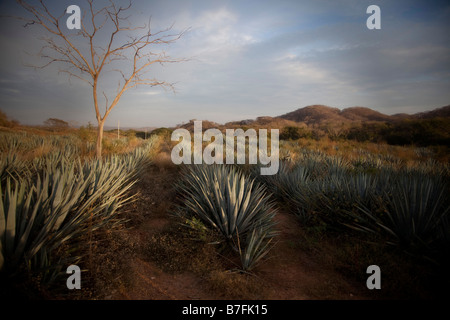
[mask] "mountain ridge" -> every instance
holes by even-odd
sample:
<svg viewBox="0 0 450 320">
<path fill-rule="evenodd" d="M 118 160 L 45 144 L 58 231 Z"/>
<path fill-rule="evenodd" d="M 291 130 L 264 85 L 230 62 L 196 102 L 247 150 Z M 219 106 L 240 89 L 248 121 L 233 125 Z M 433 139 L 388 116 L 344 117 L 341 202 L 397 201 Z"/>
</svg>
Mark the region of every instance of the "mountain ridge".
<svg viewBox="0 0 450 320">
<path fill-rule="evenodd" d="M 387 115 L 372 109 L 358 106 L 346 108 L 341 110 L 335 107 L 331 107 L 323 105 L 310 105 L 276 117 L 274 117 L 299 122 L 303 122 L 309 125 L 314 124 L 319 124 L 332 121 L 335 122 L 349 122 L 388 121 L 394 121 L 408 119 L 426 119 L 438 117 L 450 117 L 450 105 L 434 109 L 430 111 L 416 113 L 414 114 L 401 114 Z"/>
</svg>

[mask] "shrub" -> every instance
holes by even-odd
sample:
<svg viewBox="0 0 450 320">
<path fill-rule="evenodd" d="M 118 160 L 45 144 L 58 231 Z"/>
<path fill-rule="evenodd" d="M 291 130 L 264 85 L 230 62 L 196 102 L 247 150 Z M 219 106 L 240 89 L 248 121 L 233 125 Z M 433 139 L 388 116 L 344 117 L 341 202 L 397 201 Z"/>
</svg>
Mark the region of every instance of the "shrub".
<svg viewBox="0 0 450 320">
<path fill-rule="evenodd" d="M 15 120 L 10 120 L 4 112 L 0 110 L 0 127 L 9 127 L 7 128 L 15 127 L 19 125 L 19 122 Z"/>
<path fill-rule="evenodd" d="M 166 140 L 166 138 L 170 140 L 171 135 L 173 130 L 163 127 L 155 129 L 152 132 L 151 130 L 150 136 L 154 136 L 153 135 L 164 137 Z"/>
</svg>

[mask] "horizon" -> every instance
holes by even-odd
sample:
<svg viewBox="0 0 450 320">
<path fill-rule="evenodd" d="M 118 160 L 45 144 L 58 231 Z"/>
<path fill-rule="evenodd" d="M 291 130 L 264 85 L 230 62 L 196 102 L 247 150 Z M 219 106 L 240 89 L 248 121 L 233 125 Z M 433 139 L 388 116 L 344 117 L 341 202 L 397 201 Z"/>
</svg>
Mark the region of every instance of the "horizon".
<svg viewBox="0 0 450 320">
<path fill-rule="evenodd" d="M 191 28 L 181 39 L 166 49 L 170 56 L 190 58 L 190 61 L 149 69 L 161 79 L 176 83 L 176 94 L 157 88 L 143 86 L 127 91 L 106 121 L 105 127 L 116 127 L 119 120 L 122 128 L 172 127 L 192 119 L 207 120 L 222 124 L 265 116 L 276 117 L 312 105 L 324 105 L 342 110 L 350 107 L 361 106 L 389 115 L 402 113 L 411 114 L 429 111 L 448 105 L 450 100 L 450 45 L 448 38 L 450 23 L 450 3 L 443 1 L 362 1 L 345 0 L 332 2 L 322 1 L 247 1 L 135 1 L 130 13 L 132 25 L 141 25 L 151 15 L 153 29 L 160 30 L 175 23 L 173 30 L 178 32 Z M 35 38 L 46 34 L 33 26 L 23 29 L 23 22 L 3 17 L 0 20 L 0 37 L 2 45 L 0 68 L 0 108 L 8 117 L 26 125 L 41 125 L 48 117 L 84 125 L 90 122 L 96 126 L 90 87 L 80 81 L 58 73 L 56 66 L 36 71 L 23 64 L 43 62 L 24 52 L 36 54 L 43 44 Z M 367 7 L 374 4 L 381 8 L 381 30 L 370 30 L 366 27 Z M 0 11 L 6 14 L 24 14 L 15 2 L 0 2 Z M 49 1 L 49 8 L 57 11 L 75 3 L 84 9 L 83 1 Z"/>
<path fill-rule="evenodd" d="M 179 128 L 186 124 L 193 123 L 196 121 L 205 122 L 210 122 L 218 125 L 223 126 L 229 123 L 234 123 L 247 120 L 256 121 L 260 118 L 270 117 L 274 119 L 279 118 L 287 114 L 292 113 L 305 108 L 309 107 L 313 107 L 320 106 L 330 108 L 336 108 L 331 106 L 319 105 L 310 105 L 295 109 L 282 115 L 274 116 L 269 116 L 261 115 L 251 119 L 243 119 L 233 120 L 222 123 L 217 122 L 206 119 L 196 119 L 196 118 L 183 121 L 180 123 L 174 125 L 164 126 L 120 126 L 120 123 L 117 124 L 105 125 L 104 130 L 107 131 L 117 131 L 118 127 L 121 131 L 132 130 L 151 130 L 148 133 L 159 128 L 163 128 L 174 129 Z M 90 122 L 91 128 L 97 128 L 96 123 L 92 123 L 90 120 L 87 124 L 72 123 L 67 122 L 70 128 L 80 129 L 79 128 L 88 126 Z M 45 128 L 46 126 L 44 123 L 40 124 L 28 124 L 30 125 L 20 123 L 20 125 L 28 126 L 37 128 L 41 127 Z M 365 108 L 373 111 L 377 111 L 366 107 L 358 106 L 343 108 L 337 108 L 341 112 L 347 109 L 358 108 Z M 387 114 L 381 113 L 382 115 L 393 116 L 400 115 L 404 115 L 413 116 L 422 112 L 411 114 L 401 113 L 393 114 Z M 450 107 L 450 104 L 448 105 L 425 111 L 426 112 L 438 110 L 443 108 Z M 17 120 L 15 119 L 8 119 L 11 120 Z"/>
</svg>

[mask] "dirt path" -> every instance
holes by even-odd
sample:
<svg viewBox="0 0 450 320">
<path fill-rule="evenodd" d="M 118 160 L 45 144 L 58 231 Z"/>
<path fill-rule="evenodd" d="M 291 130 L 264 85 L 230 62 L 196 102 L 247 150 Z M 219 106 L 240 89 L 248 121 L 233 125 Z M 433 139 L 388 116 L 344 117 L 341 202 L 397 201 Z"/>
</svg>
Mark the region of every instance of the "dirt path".
<svg viewBox="0 0 450 320">
<path fill-rule="evenodd" d="M 126 265 L 123 269 L 127 273 L 122 276 L 126 285 L 122 285 L 110 295 L 105 295 L 105 299 L 159 300 L 173 300 L 206 299 L 212 298 L 205 294 L 200 279 L 189 272 L 175 274 L 166 272 L 155 264 L 144 250 L 152 237 L 163 231 L 171 222 L 168 211 L 169 205 L 173 200 L 173 190 L 174 172 L 169 172 L 161 168 L 153 167 L 142 175 L 138 184 L 139 200 L 134 203 L 131 210 L 128 214 L 131 220 L 132 228 L 121 231 L 127 234 L 123 236 L 136 248 L 125 261 Z"/>
<path fill-rule="evenodd" d="M 170 203 L 174 201 L 173 184 L 177 175 L 176 171 L 154 166 L 142 175 L 138 187 L 141 194 L 139 201 L 134 203 L 129 213 L 132 228 L 121 231 L 120 237 L 132 248 L 122 254 L 117 251 L 117 259 L 122 262 L 119 285 L 112 285 L 115 289 L 101 294 L 99 299 L 129 299 L 138 300 L 142 299 L 161 300 L 221 299 L 223 295 L 217 290 L 213 290 L 202 275 L 188 271 L 182 272 L 168 272 L 159 266 L 144 249 L 148 244 L 153 236 L 161 232 L 173 222 L 170 218 L 168 213 Z M 331 268 L 326 268 L 317 261 L 311 253 L 306 253 L 301 250 L 299 235 L 302 231 L 295 217 L 286 213 L 280 212 L 277 217 L 279 235 L 275 246 L 269 255 L 269 259 L 261 263 L 255 270 L 256 279 L 261 283 L 263 299 L 287 300 L 320 299 L 359 299 L 364 298 L 362 289 L 357 290 L 356 285 L 349 282 Z"/>
<path fill-rule="evenodd" d="M 276 218 L 279 232 L 277 245 L 272 250 L 270 258 L 258 267 L 258 276 L 268 283 L 269 287 L 266 299 L 282 300 L 327 299 L 364 299 L 361 289 L 357 289 L 356 285 L 350 283 L 328 265 L 317 261 L 313 254 L 304 252 L 301 248 L 300 244 L 302 231 L 295 216 L 283 212 L 279 212 Z"/>
</svg>

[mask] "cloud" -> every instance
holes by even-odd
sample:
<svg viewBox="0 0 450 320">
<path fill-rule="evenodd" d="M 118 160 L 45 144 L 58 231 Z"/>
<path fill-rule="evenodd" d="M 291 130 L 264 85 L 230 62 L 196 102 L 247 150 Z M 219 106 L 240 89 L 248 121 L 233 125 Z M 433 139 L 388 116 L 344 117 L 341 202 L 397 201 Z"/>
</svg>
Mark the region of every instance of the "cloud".
<svg viewBox="0 0 450 320">
<path fill-rule="evenodd" d="M 11 88 L 0 88 L 0 90 L 1 90 L 7 93 L 18 94 L 20 93 L 20 90 Z"/>
<path fill-rule="evenodd" d="M 366 8 L 374 1 L 321 1 L 232 1 L 183 1 L 135 1 L 131 23 L 138 25 L 146 24 L 151 14 L 153 30 L 160 30 L 174 23 L 173 33 L 192 27 L 179 41 L 165 49 L 169 56 L 191 58 L 189 62 L 170 64 L 149 69 L 149 77 L 175 83 L 177 94 L 157 88 L 140 87 L 126 92 L 110 116 L 112 125 L 120 118 L 123 125 L 128 121 L 139 126 L 150 125 L 172 125 L 194 118 L 207 119 L 223 123 L 227 121 L 266 115 L 275 116 L 309 104 L 321 103 L 339 107 L 362 105 L 390 113 L 416 111 L 448 104 L 450 100 L 450 46 L 448 39 L 450 8 L 444 1 L 378 1 L 382 11 L 382 30 L 371 31 L 366 28 Z M 58 75 L 56 68 L 37 72 L 23 67 L 21 61 L 23 48 L 35 53 L 39 48 L 36 38 L 39 32 L 30 33 L 22 28 L 16 29 L 17 23 L 13 23 L 0 31 L 2 46 L 0 69 L 0 83 L 4 89 L 0 94 L 0 102 L 10 104 L 10 110 L 30 108 L 27 104 L 36 104 L 39 108 L 31 109 L 29 119 L 58 115 L 64 120 L 76 120 L 82 123 L 94 120 L 89 86 L 74 79 L 70 85 L 66 76 Z M 105 77 L 112 82 L 105 90 L 115 91 L 117 83 L 111 72 Z M 14 95 L 14 102 L 12 90 L 21 90 L 21 95 Z"/>
<path fill-rule="evenodd" d="M 160 95 L 161 93 L 162 92 L 154 91 L 147 91 L 140 93 L 144 95 L 149 95 L 151 96 L 156 95 Z"/>
<path fill-rule="evenodd" d="M 199 11 L 197 15 L 191 17 L 191 21 L 183 20 L 191 26 L 191 30 L 186 35 L 187 39 L 184 43 L 183 52 L 198 61 L 212 65 L 219 64 L 224 64 L 238 55 L 248 45 L 257 42 L 256 36 L 246 29 L 238 14 L 224 7 L 220 7 L 212 10 Z"/>
</svg>

